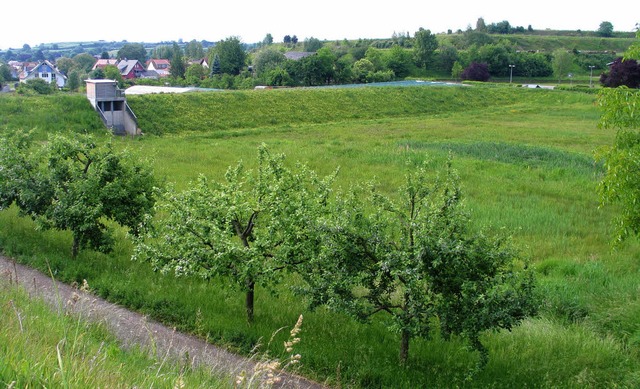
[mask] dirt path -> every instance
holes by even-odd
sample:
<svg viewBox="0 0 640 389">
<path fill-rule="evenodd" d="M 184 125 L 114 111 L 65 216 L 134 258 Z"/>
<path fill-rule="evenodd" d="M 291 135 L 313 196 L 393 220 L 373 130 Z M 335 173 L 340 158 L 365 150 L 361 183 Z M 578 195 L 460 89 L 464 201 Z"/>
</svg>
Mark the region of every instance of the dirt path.
<svg viewBox="0 0 640 389">
<path fill-rule="evenodd" d="M 140 314 L 128 310 L 93 295 L 84 293 L 68 285 L 55 281 L 50 277 L 36 270 L 16 263 L 12 260 L 0 255 L 0 283 L 20 284 L 32 296 L 42 298 L 57 310 L 73 310 L 92 321 L 103 323 L 122 343 L 124 347 L 137 345 L 144 349 L 155 350 L 160 358 L 168 355 L 179 361 L 188 358 L 194 366 L 206 366 L 214 373 L 230 377 L 229 386 L 233 386 L 232 379 L 242 371 L 252 372 L 256 364 L 252 361 L 212 345 L 198 338 L 181 333 L 151 320 Z M 295 375 L 281 373 L 279 377 L 281 381 L 273 387 L 286 388 L 324 388 L 324 386 Z M 79 298 L 82 303 L 68 303 Z"/>
</svg>

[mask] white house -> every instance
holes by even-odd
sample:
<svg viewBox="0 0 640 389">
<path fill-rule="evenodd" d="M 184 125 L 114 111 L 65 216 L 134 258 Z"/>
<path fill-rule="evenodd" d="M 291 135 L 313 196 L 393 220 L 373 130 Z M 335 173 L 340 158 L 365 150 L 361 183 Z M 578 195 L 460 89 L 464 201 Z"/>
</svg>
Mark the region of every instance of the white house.
<svg viewBox="0 0 640 389">
<path fill-rule="evenodd" d="M 45 60 L 46 61 L 41 62 L 32 69 L 27 71 L 23 71 L 20 75 L 20 82 L 25 82 L 31 79 L 35 79 L 40 78 L 51 84 L 52 83 L 56 83 L 59 88 L 65 87 L 66 83 L 67 77 L 62 73 L 49 61 Z"/>
</svg>

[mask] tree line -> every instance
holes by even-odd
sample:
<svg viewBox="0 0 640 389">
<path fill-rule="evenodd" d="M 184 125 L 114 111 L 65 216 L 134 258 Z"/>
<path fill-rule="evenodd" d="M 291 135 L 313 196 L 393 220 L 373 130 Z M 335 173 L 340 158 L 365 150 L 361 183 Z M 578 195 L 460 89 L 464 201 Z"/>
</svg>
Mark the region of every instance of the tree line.
<svg viewBox="0 0 640 389">
<path fill-rule="evenodd" d="M 272 35 L 268 33 L 260 43 L 250 45 L 243 43 L 239 37 L 232 36 L 214 43 L 205 41 L 175 42 L 155 45 L 152 49 L 140 43 L 126 43 L 117 51 L 116 58 L 138 59 L 143 65 L 150 58 L 168 59 L 171 63 L 171 75 L 169 79 L 153 80 L 143 79 L 131 81 L 140 84 L 170 84 L 178 86 L 195 86 L 226 89 L 249 89 L 258 85 L 291 87 L 390 81 L 412 77 L 431 77 L 463 80 L 486 81 L 493 77 L 503 78 L 511 76 L 530 79 L 554 77 L 560 81 L 570 78 L 568 74 L 596 72 L 596 77 L 608 70 L 607 65 L 617 60 L 615 53 L 582 53 L 576 50 L 559 49 L 552 52 L 520 51 L 512 41 L 501 39 L 501 35 L 524 33 L 520 28 L 514 28 L 506 21 L 487 25 L 481 17 L 475 27 L 459 32 L 447 40 L 440 39 L 428 29 L 421 28 L 412 35 L 408 33 L 394 34 L 390 40 L 325 41 L 312 37 L 299 41 L 297 36 L 286 35 L 280 43 L 275 43 Z M 70 91 L 81 87 L 83 78 L 115 78 L 125 85 L 114 68 L 107 74 L 100 70 L 90 74 L 95 58 L 86 52 L 74 56 L 58 58 L 55 65 L 68 77 Z M 607 37 L 613 35 L 613 26 L 608 22 L 603 22 L 598 31 L 599 36 Z M 311 54 L 299 59 L 290 59 L 285 54 L 290 51 L 301 51 Z M 5 67 L 0 65 L 0 77 L 8 81 Z M 103 51 L 100 58 L 110 58 L 109 52 Z M 194 62 L 204 58 L 208 66 Z"/>
</svg>

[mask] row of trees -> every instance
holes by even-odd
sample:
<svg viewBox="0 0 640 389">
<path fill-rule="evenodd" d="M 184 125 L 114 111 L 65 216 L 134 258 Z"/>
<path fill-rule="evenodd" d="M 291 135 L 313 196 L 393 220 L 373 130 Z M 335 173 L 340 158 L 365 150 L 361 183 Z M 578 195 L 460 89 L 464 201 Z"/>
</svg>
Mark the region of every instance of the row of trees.
<svg viewBox="0 0 640 389">
<path fill-rule="evenodd" d="M 182 192 L 169 187 L 160 197 L 155 211 L 163 218 L 147 220 L 145 232 L 137 241 L 134 258 L 152 263 L 155 269 L 178 276 L 196 275 L 206 279 L 223 277 L 245 292 L 247 319 L 253 321 L 255 288 L 258 284 L 272 291 L 289 273 L 297 273 L 307 283 L 296 290 L 308 298 L 311 308 L 326 306 L 366 322 L 375 314 L 386 313 L 394 320 L 388 329 L 401 332 L 400 361 L 406 361 L 411 337 L 430 337 L 432 327 L 438 322 L 443 335 L 462 335 L 481 354 L 480 366 L 487 362 L 487 353 L 478 336 L 487 329 L 510 328 L 537 310 L 533 274 L 526 269 L 525 262 L 502 238 L 492 238 L 470 229 L 469 216 L 464 210 L 457 177 L 449 164 L 440 177 L 428 179 L 434 167 L 425 164 L 409 166 L 406 183 L 393 198 L 381 193 L 375 184 L 357 186 L 343 192 L 332 187 L 337 173 L 321 178 L 304 165 L 286 166 L 283 155 L 274 155 L 263 145 L 259 148 L 257 169 L 248 171 L 241 163 L 228 169 L 223 182 L 213 182 L 202 176 Z"/>
<path fill-rule="evenodd" d="M 270 290 L 294 272 L 307 282 L 296 290 L 308 298 L 311 307 L 326 306 L 366 322 L 375 314 L 386 313 L 394 320 L 389 330 L 401 332 L 400 361 L 407 360 L 411 337 L 430 337 L 432 326 L 439 325 L 442 335 L 462 335 L 481 355 L 479 366 L 485 365 L 489 354 L 478 338 L 484 330 L 510 328 L 537 310 L 533 273 L 526 268 L 526 263 L 504 238 L 494 238 L 473 230 L 464 209 L 457 176 L 449 164 L 439 177 L 429 178 L 434 168 L 428 164 L 409 165 L 405 184 L 393 198 L 381 193 L 375 184 L 359 185 L 342 192 L 333 187 L 337 172 L 323 179 L 301 163 L 290 169 L 283 155 L 274 155 L 264 146 L 259 147 L 257 169 L 248 171 L 241 163 L 228 169 L 224 180 L 217 182 L 201 177 L 181 192 L 169 187 L 159 191 L 149 165 L 135 160 L 126 152 L 116 152 L 108 141 L 87 135 L 51 136 L 46 143 L 35 145 L 27 134 L 17 133 L 0 138 L 0 210 L 16 204 L 22 214 L 33 218 L 40 227 L 71 231 L 73 258 L 82 247 L 107 252 L 113 247 L 112 223 L 126 227 L 136 241 L 134 259 L 150 262 L 155 269 L 178 276 L 198 276 L 205 279 L 224 278 L 246 293 L 247 320 L 253 321 L 255 287 L 260 284 Z"/>
<path fill-rule="evenodd" d="M 385 81 L 413 76 L 436 75 L 440 77 L 464 78 L 473 71 L 464 71 L 473 65 L 484 64 L 488 72 L 486 78 L 510 76 L 533 78 L 542 78 L 554 75 L 560 80 L 566 78 L 573 72 L 587 72 L 592 69 L 605 70 L 607 64 L 615 60 L 615 54 L 584 54 L 577 51 L 557 50 L 552 53 L 519 51 L 513 42 L 505 40 L 497 40 L 488 33 L 475 29 L 461 34 L 461 40 L 441 45 L 437 37 L 428 30 L 421 28 L 412 37 L 407 36 L 385 49 L 376 48 L 369 41 L 350 41 L 323 42 L 316 38 L 306 38 L 299 49 L 315 54 L 299 59 L 288 59 L 285 55 L 290 46 L 268 44 L 267 37 L 259 48 L 251 52 L 244 51 L 242 42 L 236 37 L 227 38 L 208 50 L 209 64 L 219 63 L 221 67 L 199 68 L 197 64 L 190 69 L 185 66 L 188 55 L 183 51 L 180 63 L 175 63 L 177 69 L 185 69 L 184 73 L 175 71 L 175 82 L 210 87 L 239 88 L 260 85 L 283 86 L 304 86 Z M 170 57 L 177 61 L 181 58 L 174 53 Z M 485 78 L 471 78 L 481 80 Z"/>
<path fill-rule="evenodd" d="M 512 29 L 507 21 L 487 26 L 481 17 L 475 28 L 456 35 L 454 39 L 440 40 L 428 30 L 421 28 L 412 36 L 408 33 L 394 36 L 385 46 L 379 40 L 368 40 L 327 42 L 311 37 L 299 43 L 296 36 L 285 36 L 283 44 L 274 44 L 270 33 L 252 50 L 237 37 L 230 37 L 208 46 L 194 40 L 184 44 L 177 43 L 156 45 L 151 52 L 141 43 L 126 43 L 118 50 L 117 58 L 137 59 L 143 63 L 149 58 L 164 58 L 171 60 L 172 76 L 170 82 L 179 85 L 192 85 L 215 88 L 251 88 L 256 85 L 299 86 L 386 81 L 413 76 L 418 77 L 429 76 L 484 80 L 493 77 L 504 77 L 510 74 L 517 77 L 542 78 L 554 75 L 560 80 L 574 72 L 603 71 L 616 59 L 614 54 L 586 54 L 575 51 L 558 50 L 552 53 L 526 52 L 518 51 L 514 43 L 498 38 L 496 34 L 507 33 Z M 95 60 L 93 56 L 84 53 L 69 57 L 58 58 L 57 67 L 69 77 L 70 89 L 75 90 L 85 77 L 107 77 L 103 74 L 90 75 L 89 71 Z M 317 53 L 299 60 L 287 59 L 284 55 L 289 49 Z M 209 69 L 197 64 L 189 66 L 190 61 L 207 57 Z M 609 22 L 603 22 L 600 29 L 613 29 Z M 102 52 L 102 58 L 108 58 L 110 53 Z M 508 27 L 506 32 L 500 31 L 502 25 Z M 155 82 L 166 83 L 167 79 Z M 109 75 L 117 79 L 118 74 Z M 137 82 L 153 83 L 146 80 Z"/>
</svg>

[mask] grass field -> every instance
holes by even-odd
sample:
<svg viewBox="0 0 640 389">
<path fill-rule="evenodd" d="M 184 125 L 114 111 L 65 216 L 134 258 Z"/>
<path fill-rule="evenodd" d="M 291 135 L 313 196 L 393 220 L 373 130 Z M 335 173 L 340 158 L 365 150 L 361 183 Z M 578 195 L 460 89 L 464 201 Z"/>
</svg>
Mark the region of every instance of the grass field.
<svg viewBox="0 0 640 389">
<path fill-rule="evenodd" d="M 255 91 L 172 96 L 135 97 L 130 102 L 147 136 L 133 140 L 124 137 L 117 144 L 154 158 L 157 175 L 183 189 L 200 174 L 220 179 L 228 166 L 242 159 L 249 166 L 255 163 L 257 145 L 265 142 L 273 151 L 285 153 L 290 164 L 300 160 L 325 175 L 339 166 L 338 186 L 375 179 L 390 193 L 401 181 L 406 159 L 432 159 L 435 166 L 453 153 L 453 165 L 460 173 L 465 201 L 478 227 L 511 232 L 517 246 L 535 265 L 543 298 L 542 314 L 510 332 L 483 334 L 490 358 L 487 368 L 469 381 L 467 375 L 477 359 L 458 338 L 447 342 L 437 337 L 413 342 L 408 366 L 398 366 L 398 336 L 385 330 L 386 316 L 377 316 L 369 326 L 323 310 L 308 313 L 303 302 L 288 289 L 300 281 L 293 275 L 275 296 L 258 289 L 255 324 L 249 326 L 244 319 L 242 294 L 220 280 L 177 279 L 152 272 L 146 264 L 130 262 L 131 244 L 122 233 L 116 251 L 108 256 L 84 250 L 74 263 L 69 259 L 71 238 L 68 233 L 34 231 L 32 222 L 18 216 L 15 208 L 0 212 L 0 246 L 4 252 L 39 268 L 50 266 L 59 279 L 77 282 L 85 278 L 100 295 L 247 354 L 255 344 L 304 313 L 305 319 L 299 347 L 305 375 L 341 387 L 640 387 L 640 246 L 634 240 L 612 251 L 610 240 L 615 209 L 600 206 L 596 188 L 602 169 L 593 159 L 593 150 L 612 143 L 614 134 L 596 127 L 599 116 L 594 94 L 517 88 L 472 88 L 442 88 Z M 12 129 L 13 119 L 4 117 L 5 132 Z M 0 113 L 6 101 L 0 98 Z"/>
<path fill-rule="evenodd" d="M 0 331 L 0 385 L 6 388 L 50 387 L 63 388 L 112 388 L 151 387 L 170 388 L 178 387 L 201 388 L 224 388 L 229 379 L 214 377 L 204 369 L 187 369 L 171 361 L 150 359 L 147 350 L 135 349 L 124 351 L 115 338 L 101 325 L 89 324 L 84 317 L 60 311 L 53 311 L 50 306 L 39 300 L 35 300 L 19 287 L 5 284 L 0 286 L 0 313 L 2 320 Z M 72 304 L 88 304 L 82 298 Z M 60 302 L 61 307 L 66 303 Z"/>
</svg>

